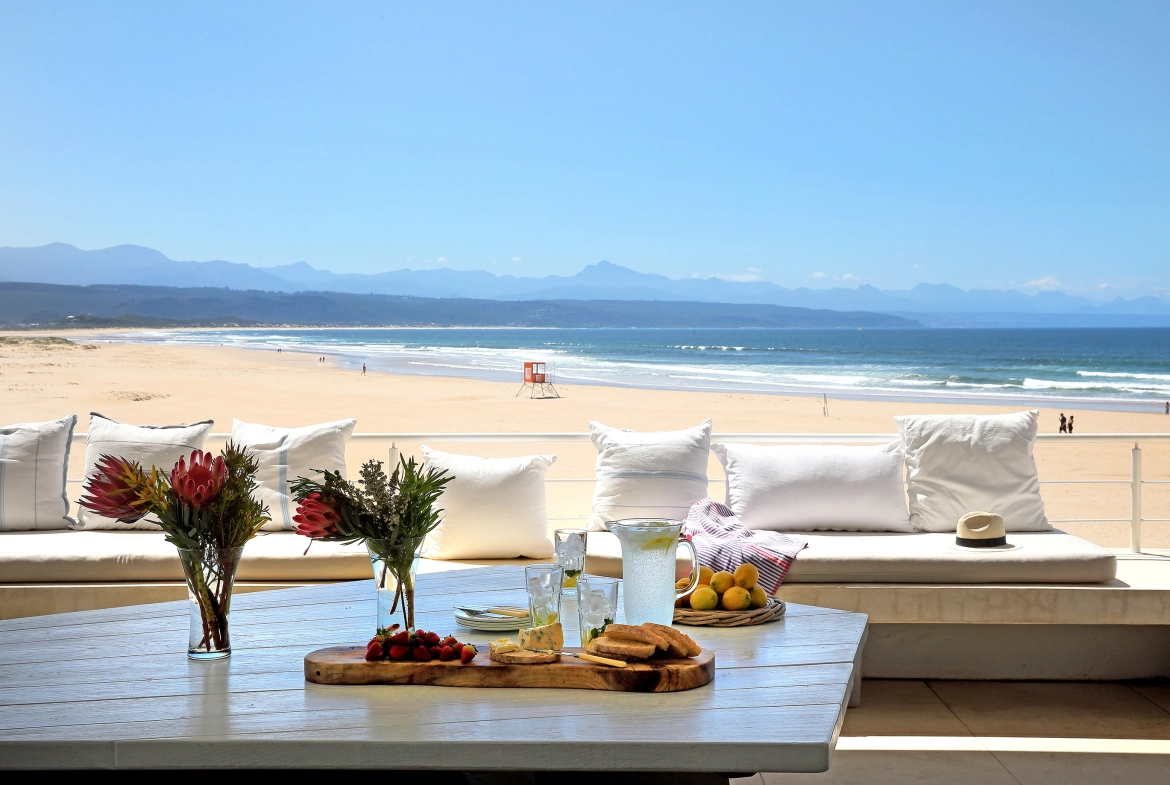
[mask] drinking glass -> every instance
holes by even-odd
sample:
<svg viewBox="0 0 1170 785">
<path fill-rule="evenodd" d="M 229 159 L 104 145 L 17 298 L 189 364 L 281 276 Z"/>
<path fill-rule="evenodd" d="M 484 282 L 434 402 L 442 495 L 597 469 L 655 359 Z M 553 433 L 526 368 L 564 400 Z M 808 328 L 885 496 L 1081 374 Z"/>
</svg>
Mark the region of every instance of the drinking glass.
<svg viewBox="0 0 1170 785">
<path fill-rule="evenodd" d="M 525 568 L 526 587 L 533 626 L 543 626 L 556 622 L 560 615 L 560 603 L 564 577 L 564 568 L 558 564 L 529 564 Z"/>
<path fill-rule="evenodd" d="M 581 646 L 585 647 L 595 638 L 603 633 L 608 625 L 615 621 L 618 604 L 618 581 L 610 578 L 590 577 L 581 576 L 578 581 L 576 589 L 580 630 Z"/>
<path fill-rule="evenodd" d="M 588 530 L 577 528 L 556 529 L 554 533 L 555 559 L 557 563 L 564 567 L 565 575 L 563 590 L 564 594 L 570 594 L 577 584 L 578 577 L 583 573 L 585 564 L 587 539 Z"/>
</svg>

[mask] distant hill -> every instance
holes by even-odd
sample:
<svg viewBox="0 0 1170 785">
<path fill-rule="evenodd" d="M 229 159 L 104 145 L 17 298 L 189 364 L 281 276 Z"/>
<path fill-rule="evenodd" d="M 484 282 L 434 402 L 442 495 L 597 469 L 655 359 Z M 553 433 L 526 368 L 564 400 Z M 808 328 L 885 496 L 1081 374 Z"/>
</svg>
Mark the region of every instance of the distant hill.
<svg viewBox="0 0 1170 785">
<path fill-rule="evenodd" d="M 1153 296 L 1127 300 L 1120 298 L 1105 303 L 1050 290 L 1031 295 L 1011 290 L 964 290 L 945 284 L 920 284 L 909 290 L 882 290 L 866 285 L 855 288 L 791 289 L 764 282 L 741 282 L 710 278 L 671 279 L 660 275 L 642 273 L 604 261 L 587 267 L 573 276 L 520 277 L 451 269 L 399 270 L 375 274 L 338 274 L 315 268 L 305 262 L 266 268 L 224 261 L 194 262 L 172 261 L 156 250 L 128 245 L 87 252 L 67 244 L 57 243 L 36 248 L 0 248 L 0 280 L 77 285 L 102 284 L 129 284 L 184 287 L 210 287 L 277 292 L 324 291 L 345 293 L 403 295 L 427 298 L 466 298 L 504 300 L 659 300 L 780 305 L 790 307 L 899 314 L 945 314 L 944 324 L 980 324 L 987 320 L 954 318 L 954 314 L 1003 314 L 995 323 L 1008 325 L 1020 322 L 1016 314 L 1086 314 L 1085 324 L 1096 324 L 1103 315 L 1142 317 L 1134 319 L 1104 319 L 1104 323 L 1170 323 L 1170 302 Z M 1063 319 L 1023 319 L 1042 326 L 1071 321 Z"/>
<path fill-rule="evenodd" d="M 902 317 L 864 312 L 842 312 L 776 306 L 667 301 L 605 300 L 585 301 L 563 300 L 504 301 L 463 298 L 449 299 L 319 292 L 291 293 L 216 288 L 184 288 L 114 285 L 68 286 L 49 284 L 0 282 L 0 325 L 106 326 L 242 325 L 429 326 L 626 327 L 741 327 L 866 328 L 921 327 L 917 321 Z"/>
</svg>

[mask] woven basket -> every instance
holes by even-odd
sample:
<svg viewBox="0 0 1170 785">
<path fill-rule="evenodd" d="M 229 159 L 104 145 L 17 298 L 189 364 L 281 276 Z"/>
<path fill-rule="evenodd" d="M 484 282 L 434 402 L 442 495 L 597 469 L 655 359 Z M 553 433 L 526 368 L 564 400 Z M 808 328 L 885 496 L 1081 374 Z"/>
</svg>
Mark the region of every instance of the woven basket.
<svg viewBox="0 0 1170 785">
<path fill-rule="evenodd" d="M 675 608 L 673 618 L 675 623 L 692 626 L 733 627 L 759 625 L 777 620 L 784 615 L 786 607 L 784 601 L 774 598 L 769 598 L 768 604 L 762 608 L 739 611 L 715 610 L 700 611 L 687 608 Z"/>
</svg>

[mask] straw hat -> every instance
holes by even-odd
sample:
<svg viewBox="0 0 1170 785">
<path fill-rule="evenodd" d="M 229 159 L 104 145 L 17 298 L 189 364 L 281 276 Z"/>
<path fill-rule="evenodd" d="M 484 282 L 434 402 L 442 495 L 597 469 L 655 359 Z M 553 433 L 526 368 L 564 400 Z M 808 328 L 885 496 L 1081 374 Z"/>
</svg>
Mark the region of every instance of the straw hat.
<svg viewBox="0 0 1170 785">
<path fill-rule="evenodd" d="M 987 548 L 1006 545 L 1007 542 L 1003 518 L 999 514 L 977 511 L 968 513 L 959 519 L 957 526 L 956 544 L 960 546 L 978 548 Z"/>
</svg>

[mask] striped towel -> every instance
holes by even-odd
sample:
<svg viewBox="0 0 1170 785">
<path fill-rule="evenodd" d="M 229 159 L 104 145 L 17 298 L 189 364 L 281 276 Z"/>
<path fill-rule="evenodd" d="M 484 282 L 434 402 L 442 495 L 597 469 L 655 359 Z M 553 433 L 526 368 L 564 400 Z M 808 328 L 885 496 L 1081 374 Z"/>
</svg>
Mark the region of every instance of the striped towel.
<svg viewBox="0 0 1170 785">
<path fill-rule="evenodd" d="M 737 567 L 746 562 L 755 566 L 760 572 L 760 584 L 772 594 L 781 586 L 791 564 L 799 552 L 807 546 L 806 540 L 781 532 L 751 530 L 744 526 L 727 506 L 708 498 L 695 503 L 691 508 L 681 532 L 694 544 L 700 564 L 716 571 L 734 572 Z"/>
</svg>

